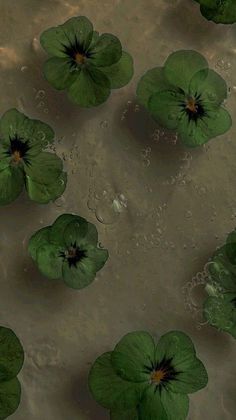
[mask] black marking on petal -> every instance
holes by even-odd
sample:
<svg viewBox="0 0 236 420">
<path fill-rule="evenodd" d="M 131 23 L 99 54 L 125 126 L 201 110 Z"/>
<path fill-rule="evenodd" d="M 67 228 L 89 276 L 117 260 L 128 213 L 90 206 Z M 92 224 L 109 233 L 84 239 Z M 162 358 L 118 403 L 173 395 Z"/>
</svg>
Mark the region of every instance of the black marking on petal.
<svg viewBox="0 0 236 420">
<path fill-rule="evenodd" d="M 186 98 L 186 100 L 180 103 L 182 110 L 188 117 L 189 122 L 193 121 L 195 123 L 202 118 L 207 116 L 207 113 L 202 100 L 200 94 L 195 93 L 193 96 Z"/>
<path fill-rule="evenodd" d="M 28 158 L 27 157 L 27 153 L 30 149 L 29 142 L 28 140 L 24 141 L 24 138 L 19 136 L 16 133 L 14 136 L 9 138 L 10 140 L 10 146 L 6 152 L 7 155 L 11 157 L 14 162 L 17 163 L 22 160 L 24 160 L 24 162 L 28 164 L 30 163 Z"/>
<path fill-rule="evenodd" d="M 77 267 L 77 266 L 81 260 L 87 257 L 86 251 L 77 246 L 76 242 L 72 243 L 74 244 L 71 243 L 70 247 L 66 250 L 59 253 L 59 257 L 60 257 L 67 261 L 70 268 L 73 267 Z"/>
<path fill-rule="evenodd" d="M 79 35 L 78 37 L 76 33 L 73 41 L 70 40 L 66 33 L 64 33 L 68 41 L 67 45 L 62 43 L 62 52 L 66 54 L 70 59 L 70 67 L 75 69 L 79 66 L 77 65 L 83 64 L 86 60 L 86 58 L 90 58 L 92 55 L 84 45 L 79 39 Z"/>
<path fill-rule="evenodd" d="M 155 385 L 155 390 L 162 388 L 160 387 L 165 387 L 170 381 L 175 380 L 176 380 L 178 375 L 180 372 L 175 369 L 173 365 L 173 360 L 172 358 L 168 358 L 168 359 L 164 357 L 161 361 L 161 362 L 155 364 L 155 366 L 151 373 L 150 381 L 152 385 Z"/>
</svg>

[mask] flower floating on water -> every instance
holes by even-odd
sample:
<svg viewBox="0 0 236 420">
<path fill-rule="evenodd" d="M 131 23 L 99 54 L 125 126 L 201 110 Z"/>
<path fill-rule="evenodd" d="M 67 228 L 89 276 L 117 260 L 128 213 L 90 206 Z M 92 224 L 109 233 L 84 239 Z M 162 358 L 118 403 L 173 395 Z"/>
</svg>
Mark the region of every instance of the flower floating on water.
<svg viewBox="0 0 236 420">
<path fill-rule="evenodd" d="M 111 419 L 116 420 L 157 420 L 170 420 L 174 417 L 179 420 L 186 419 L 189 408 L 189 399 L 187 394 L 195 392 L 206 386 L 208 379 L 207 373 L 201 361 L 197 358 L 194 346 L 190 338 L 185 334 L 179 331 L 172 331 L 162 336 L 157 344 L 147 332 L 140 331 L 130 333 L 124 336 L 116 346 L 113 352 L 106 352 L 96 360 L 89 374 L 89 386 L 92 394 L 97 402 L 104 407 L 111 410 Z"/>
<path fill-rule="evenodd" d="M 232 123 L 230 115 L 221 105 L 227 96 L 227 86 L 224 80 L 214 71 L 208 68 L 208 64 L 205 58 L 200 54 L 194 51 L 188 50 L 181 50 L 171 54 L 167 59 L 163 67 L 154 68 L 148 71 L 141 79 L 137 88 L 137 95 L 141 103 L 146 107 L 157 122 L 168 129 L 172 129 L 177 131 L 182 141 L 186 146 L 193 147 L 201 145 L 207 142 L 208 140 L 224 133 L 230 128 Z"/>
<path fill-rule="evenodd" d="M 21 369 L 23 365 L 24 359 L 24 352 L 21 344 L 19 340 L 11 329 L 1 326 L 0 329 L 0 419 L 3 420 L 5 419 L 15 412 L 19 405 L 21 396 L 21 386 L 17 376 Z"/>
<path fill-rule="evenodd" d="M 217 328 L 230 334 L 236 339 L 236 231 L 233 231 L 228 237 L 225 245 L 216 251 L 209 264 L 209 278 L 206 290 L 209 295 L 204 304 L 204 315 L 209 324 Z"/>
<path fill-rule="evenodd" d="M 44 66 L 44 74 L 46 78 L 53 87 L 59 90 L 67 89 L 70 100 L 83 107 L 91 107 L 96 106 L 106 101 L 109 96 L 112 89 L 120 88 L 127 84 L 131 79 L 133 75 L 133 61 L 131 56 L 126 52 L 122 51 L 122 47 L 118 38 L 114 35 L 105 33 L 101 35 L 97 32 L 93 30 L 93 25 L 85 16 L 71 18 L 62 25 L 51 28 L 42 33 L 40 40 L 42 46 L 51 57 L 46 62 Z"/>
<path fill-rule="evenodd" d="M 215 22 L 215 23 L 230 24 L 236 22 L 236 5 L 235 0 L 194 0 L 197 1 L 200 5 L 200 9 L 203 16 L 209 20 L 211 20 Z"/>
<path fill-rule="evenodd" d="M 96 274 L 104 265 L 108 258 L 108 251 L 97 247 L 98 239 L 98 233 L 95 225 L 88 222 L 83 218 L 79 216 L 71 214 L 63 214 L 57 218 L 53 225 L 41 229 L 32 236 L 29 242 L 29 253 L 36 263 L 40 271 L 47 277 L 51 279 L 63 279 L 67 286 L 76 289 L 81 289 L 89 285 L 95 278 Z"/>
<path fill-rule="evenodd" d="M 5 205 L 15 200 L 20 194 L 25 186 L 27 192 L 30 198 L 39 203 L 46 203 L 57 198 L 64 192 L 67 178 L 63 168 L 61 159 L 55 154 L 43 151 L 53 140 L 54 136 L 53 130 L 46 124 L 38 120 L 30 119 L 15 109 L 11 109 L 4 114 L 0 121 L 0 205 Z"/>
</svg>

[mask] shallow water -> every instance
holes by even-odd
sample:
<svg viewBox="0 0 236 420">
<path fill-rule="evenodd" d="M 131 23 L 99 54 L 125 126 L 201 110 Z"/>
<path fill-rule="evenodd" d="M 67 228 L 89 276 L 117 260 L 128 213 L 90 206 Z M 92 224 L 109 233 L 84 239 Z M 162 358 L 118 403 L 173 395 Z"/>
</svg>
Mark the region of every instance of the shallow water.
<svg viewBox="0 0 236 420">
<path fill-rule="evenodd" d="M 209 386 L 191 397 L 189 420 L 234 420 L 236 411 L 235 394 L 235 343 L 231 337 L 203 323 L 199 310 L 203 297 L 201 287 L 204 282 L 204 266 L 216 247 L 223 243 L 228 232 L 236 227 L 235 161 L 236 107 L 236 25 L 224 26 L 207 22 L 200 14 L 198 5 L 188 0 L 111 0 L 107 1 L 77 0 L 0 0 L 0 80 L 1 96 L 0 113 L 14 106 L 29 116 L 48 122 L 56 131 L 56 151 L 62 157 L 69 176 L 68 186 L 62 197 L 52 204 L 44 206 L 30 202 L 24 194 L 10 205 L 0 209 L 1 282 L 0 313 L 1 324 L 11 327 L 21 339 L 26 353 L 26 359 L 20 378 L 23 388 L 21 406 L 11 418 L 17 420 L 103 420 L 109 418 L 108 412 L 102 409 L 92 400 L 87 389 L 87 375 L 91 365 L 98 355 L 113 348 L 117 341 L 126 333 L 133 330 L 149 330 L 156 338 L 171 329 L 181 329 L 192 337 L 199 356 L 206 366 L 209 376 Z M 171 52 L 181 48 L 197 50 L 207 57 L 210 66 L 224 77 L 230 89 L 228 103 L 234 122 L 231 132 L 212 141 L 202 148 L 192 150 L 182 147 L 176 136 L 160 129 L 137 103 L 135 96 L 136 85 L 141 75 L 148 69 L 162 64 Z M 124 48 L 131 53 L 135 61 L 135 75 L 128 86 L 112 93 L 109 102 L 95 109 L 83 110 L 70 103 L 65 94 L 54 91 L 42 77 L 42 64 L 46 57 L 39 44 L 39 35 L 45 28 L 62 23 L 74 15 L 86 15 L 100 32 L 111 32 L 119 37 Z M 71 290 L 59 282 L 49 280 L 40 275 L 27 253 L 27 241 L 34 231 L 53 222 L 58 215 L 66 212 L 76 212 L 96 224 L 102 245 L 110 250 L 110 260 L 89 287 L 81 291 Z"/>
</svg>

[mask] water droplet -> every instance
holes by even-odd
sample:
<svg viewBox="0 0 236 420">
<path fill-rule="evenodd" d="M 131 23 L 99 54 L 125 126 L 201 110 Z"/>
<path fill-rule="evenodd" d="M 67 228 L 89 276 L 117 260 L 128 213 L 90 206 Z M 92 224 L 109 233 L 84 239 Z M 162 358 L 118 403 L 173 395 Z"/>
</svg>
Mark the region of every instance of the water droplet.
<svg viewBox="0 0 236 420">
<path fill-rule="evenodd" d="M 102 121 L 101 120 L 100 127 L 103 128 L 107 128 L 108 126 L 108 121 L 106 120 Z"/>
<path fill-rule="evenodd" d="M 32 49 L 36 52 L 38 52 L 40 49 L 40 43 L 38 39 L 39 38 L 34 37 L 32 41 Z"/>
<path fill-rule="evenodd" d="M 112 203 L 109 203 L 105 201 L 101 201 L 97 206 L 95 212 L 96 217 L 99 222 L 103 224 L 111 224 L 115 223 L 118 219 L 119 215 L 119 212 L 114 211 L 114 209 Z"/>
<path fill-rule="evenodd" d="M 21 68 L 21 72 L 26 72 L 28 70 L 28 66 L 22 66 Z"/>
<path fill-rule="evenodd" d="M 44 90 L 40 90 L 36 93 L 35 98 L 36 99 L 43 99 L 45 96 L 45 91 Z"/>
</svg>

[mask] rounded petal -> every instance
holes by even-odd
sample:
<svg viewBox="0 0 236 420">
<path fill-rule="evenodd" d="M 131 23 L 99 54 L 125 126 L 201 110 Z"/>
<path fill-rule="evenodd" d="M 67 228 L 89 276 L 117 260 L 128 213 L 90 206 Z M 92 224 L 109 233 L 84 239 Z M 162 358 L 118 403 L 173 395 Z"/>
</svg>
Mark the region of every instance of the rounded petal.
<svg viewBox="0 0 236 420">
<path fill-rule="evenodd" d="M 65 34 L 66 34 L 67 40 L 69 40 L 69 43 L 73 45 L 74 41 L 76 40 L 79 45 L 84 49 L 87 50 L 91 42 L 93 35 L 93 26 L 89 19 L 87 17 L 83 16 L 79 16 L 77 17 L 73 17 L 66 21 L 62 26 Z"/>
<path fill-rule="evenodd" d="M 215 105 L 220 105 L 227 97 L 227 85 L 223 78 L 219 74 L 214 71 L 210 69 L 204 69 L 206 70 L 201 70 L 195 74 L 191 80 L 189 90 L 190 95 L 194 95 L 195 96 L 200 95 L 203 100 L 211 103 Z"/>
<path fill-rule="evenodd" d="M 218 329 L 231 333 L 231 330 L 235 330 L 236 324 L 236 304 L 235 306 L 236 298 L 236 294 L 225 293 L 217 297 L 208 297 L 204 304 L 204 311 L 203 311 L 205 319 L 213 326 Z"/>
<path fill-rule="evenodd" d="M 48 244 L 49 242 L 49 235 L 51 227 L 49 226 L 48 226 L 39 230 L 34 234 L 32 236 L 29 241 L 28 246 L 28 251 L 31 257 L 36 261 L 37 251 L 40 247 Z"/>
<path fill-rule="evenodd" d="M 82 243 L 84 238 L 85 238 L 88 231 L 88 225 L 87 221 L 83 218 L 77 216 L 65 227 L 63 237 L 65 246 L 69 247 L 75 243 L 78 245 Z"/>
<path fill-rule="evenodd" d="M 65 234 L 65 230 L 73 221 L 74 227 L 77 223 L 78 224 L 77 228 L 81 227 L 81 235 L 83 231 L 87 232 L 86 227 L 87 221 L 79 216 L 72 214 L 68 214 L 66 213 L 61 215 L 56 219 L 51 227 L 50 236 L 50 242 L 65 245 L 65 241 L 64 238 Z"/>
<path fill-rule="evenodd" d="M 106 75 L 104 74 L 97 68 L 91 66 L 81 69 L 76 80 L 68 89 L 69 98 L 75 103 L 83 107 L 90 107 L 97 106 L 101 104 L 106 101 L 110 94 L 110 82 Z"/>
<path fill-rule="evenodd" d="M 181 94 L 174 91 L 168 91 L 161 91 L 154 94 L 150 97 L 148 104 L 148 108 L 155 120 L 164 127 L 170 129 L 177 129 L 180 119 L 182 115 L 183 108 L 182 104 L 184 103 L 184 95 Z"/>
<path fill-rule="evenodd" d="M 164 75 L 169 83 L 182 89 L 186 94 L 188 91 L 190 82 L 193 76 L 200 70 L 208 68 L 208 64 L 206 60 L 202 55 L 195 51 L 191 50 L 180 50 L 171 54 L 167 59 L 164 65 Z"/>
<path fill-rule="evenodd" d="M 87 226 L 88 226 L 87 232 L 84 238 L 83 239 L 84 243 L 86 241 L 88 244 L 96 246 L 98 242 L 98 233 L 97 229 L 95 225 L 89 222 L 87 222 Z"/>
<path fill-rule="evenodd" d="M 86 287 L 95 279 L 96 275 L 96 268 L 93 262 L 87 258 L 83 258 L 77 265 L 76 267 L 72 266 L 70 267 L 67 261 L 66 260 L 63 264 L 63 279 L 66 285 L 71 288 L 76 289 L 81 289 Z"/>
<path fill-rule="evenodd" d="M 235 2 L 236 1 L 232 0 L 225 1 L 214 7 L 210 7 L 206 4 L 207 0 L 201 0 L 200 2 L 201 6 L 200 8 L 202 15 L 208 19 L 213 21 L 216 23 L 229 24 L 233 24 L 236 20 L 236 11 Z"/>
<path fill-rule="evenodd" d="M 1 400 L 0 409 L 0 419 L 5 419 L 15 412 L 17 409 L 19 405 L 21 396 L 21 386 L 19 381 L 17 378 L 11 379 L 13 380 L 2 382 L 0 384 L 0 402 Z"/>
<path fill-rule="evenodd" d="M 117 89 L 122 87 L 128 84 L 132 78 L 134 73 L 133 62 L 131 55 L 126 52 L 123 51 L 120 60 L 116 63 L 110 66 L 102 68 L 102 72 L 106 75 L 110 82 L 110 85 L 111 89 Z"/>
<path fill-rule="evenodd" d="M 8 381 L 16 376 L 22 368 L 24 360 L 24 352 L 20 341 L 12 330 L 8 328 L 0 326 L 0 383 L 3 381 Z"/>
<path fill-rule="evenodd" d="M 166 413 L 162 404 L 160 391 L 159 393 L 154 386 L 148 386 L 139 405 L 138 410 L 139 416 L 139 420 L 168 420 L 167 414 Z"/>
<path fill-rule="evenodd" d="M 0 205 L 6 205 L 10 203 L 16 199 L 19 196 L 23 189 L 24 183 L 24 178 L 23 171 L 19 168 L 14 166 L 10 166 L 5 169 L 1 171 L 0 172 Z"/>
<path fill-rule="evenodd" d="M 71 61 L 67 58 L 55 57 L 51 57 L 44 63 L 43 70 L 44 75 L 47 80 L 54 88 L 58 90 L 62 90 L 69 87 L 76 79 L 78 75 L 78 71 L 76 71 L 74 67 L 71 66 Z"/>
<path fill-rule="evenodd" d="M 0 138 L 3 139 L 8 145 L 10 142 L 10 138 L 11 138 L 17 133 L 20 137 L 24 132 L 25 125 L 27 118 L 24 114 L 19 112 L 18 110 L 14 108 L 9 110 L 5 112 L 1 118 L 0 123 Z"/>
<path fill-rule="evenodd" d="M 61 247 L 57 245 L 49 244 L 45 244 L 37 249 L 36 255 L 36 259 L 37 265 L 42 274 L 51 279 L 61 279 L 62 277 L 62 272 L 63 258 L 60 254 L 64 252 L 64 249 Z"/>
<path fill-rule="evenodd" d="M 160 394 L 161 398 L 161 402 L 166 414 L 168 420 L 184 420 L 187 418 L 189 410 L 189 400 L 188 395 L 169 392 L 167 390 L 163 389 L 162 389 Z"/>
<path fill-rule="evenodd" d="M 116 346 L 112 354 L 112 364 L 117 373 L 124 379 L 136 382 L 149 381 L 150 377 L 150 371 L 154 362 L 155 358 L 155 344 L 153 339 L 149 333 L 142 331 L 139 331 L 130 333 L 124 336 Z"/>
<path fill-rule="evenodd" d="M 11 160 L 11 156 L 9 156 L 8 151 L 8 146 L 4 145 L 0 145 L 0 171 L 1 171 L 7 168 L 10 164 Z"/>
<path fill-rule="evenodd" d="M 122 47 L 120 42 L 118 38 L 114 35 L 105 33 L 98 37 L 97 42 L 96 42 L 90 50 L 89 48 L 90 58 L 88 59 L 94 66 L 101 67 L 109 66 L 119 61 L 121 57 L 122 53 Z"/>
<path fill-rule="evenodd" d="M 41 204 L 46 204 L 50 202 L 50 201 L 54 201 L 62 195 L 65 190 L 67 182 L 67 175 L 64 171 L 61 174 L 53 183 L 49 184 L 42 184 L 38 183 L 28 176 L 26 176 L 26 189 L 30 199 Z"/>
<path fill-rule="evenodd" d="M 178 372 L 179 372 L 175 380 L 170 381 L 170 382 L 167 386 L 168 391 L 171 391 L 177 393 L 187 394 L 196 392 L 203 388 L 207 385 L 208 381 L 208 375 L 206 370 L 203 364 L 199 359 L 195 357 L 191 359 L 190 356 L 185 362 L 179 363 L 179 367 L 177 367 Z"/>
<path fill-rule="evenodd" d="M 24 169 L 27 175 L 33 180 L 39 183 L 48 185 L 53 183 L 62 173 L 63 167 L 62 161 L 56 154 L 47 152 L 42 152 L 30 159 L 30 163 L 24 163 Z"/>
<path fill-rule="evenodd" d="M 134 408 L 123 411 L 117 410 L 112 410 L 110 413 L 110 420 L 139 420 L 139 417 L 137 408 Z"/>
<path fill-rule="evenodd" d="M 93 261 L 96 271 L 99 271 L 105 264 L 109 256 L 108 251 L 105 249 L 98 248 L 92 245 L 88 245 L 86 248 L 86 254 L 87 258 Z"/>
<path fill-rule="evenodd" d="M 125 410 L 136 407 L 136 406 L 140 399 L 144 388 L 142 384 L 137 384 L 127 381 L 126 381 L 117 375 L 112 366 L 111 359 L 111 352 L 108 352 L 99 357 L 95 362 L 90 371 L 88 380 L 90 391 L 96 401 L 103 407 L 114 410 Z"/>
<path fill-rule="evenodd" d="M 164 71 L 163 67 L 157 67 L 147 71 L 141 78 L 138 84 L 136 93 L 140 103 L 146 107 L 147 108 L 150 97 L 155 93 L 165 90 L 170 90 L 173 86 L 168 82 L 167 81 L 164 75 Z"/>
</svg>

